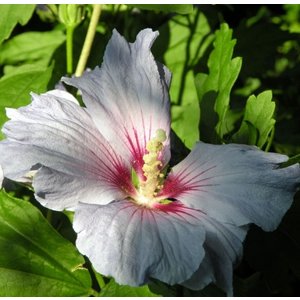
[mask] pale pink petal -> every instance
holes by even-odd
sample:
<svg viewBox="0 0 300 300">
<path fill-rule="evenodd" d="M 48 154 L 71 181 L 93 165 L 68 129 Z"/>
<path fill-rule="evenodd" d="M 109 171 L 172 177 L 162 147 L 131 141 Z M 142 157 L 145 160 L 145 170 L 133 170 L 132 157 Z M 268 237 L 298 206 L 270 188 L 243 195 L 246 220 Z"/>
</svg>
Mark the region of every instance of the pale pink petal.
<svg viewBox="0 0 300 300">
<path fill-rule="evenodd" d="M 16 110 L 8 109 L 6 114 L 12 119 L 4 125 L 3 131 L 8 138 L 0 143 L 0 163 L 3 168 L 5 177 L 19 181 L 32 181 L 32 176 L 37 176 L 38 180 L 34 183 L 39 196 L 43 195 L 45 203 L 54 209 L 62 209 L 65 203 L 69 207 L 75 207 L 78 201 L 90 203 L 106 203 L 115 199 L 128 196 L 133 190 L 131 182 L 130 165 L 121 158 L 107 142 L 95 126 L 88 112 L 72 101 L 69 96 L 64 95 L 64 99 L 60 98 L 61 94 L 51 92 L 39 96 L 32 94 L 33 102 L 29 105 Z M 66 197 L 69 188 L 73 188 L 69 195 L 78 193 L 78 197 L 73 197 L 73 204 Z M 90 198 L 89 188 L 95 192 L 94 196 Z M 48 168 L 40 169 L 41 165 Z M 58 187 L 60 181 L 63 186 Z M 106 197 L 101 197 L 104 193 Z M 51 204 L 47 202 L 51 199 Z"/>
<path fill-rule="evenodd" d="M 202 143 L 198 143 L 189 155 L 181 162 L 173 168 L 164 184 L 161 195 L 179 200 L 189 207 L 195 208 L 220 221 L 240 226 L 249 223 L 254 223 L 268 231 L 273 230 L 278 226 L 283 216 L 292 204 L 294 194 L 300 178 L 300 169 L 298 164 L 285 168 L 279 168 L 278 164 L 287 160 L 286 156 L 278 154 L 264 152 L 255 147 L 234 144 L 224 145 L 213 145 Z"/>
<path fill-rule="evenodd" d="M 84 102 L 97 127 L 113 147 L 126 154 L 126 158 L 135 168 L 140 175 L 143 163 L 142 157 L 145 153 L 145 147 L 148 140 L 154 136 L 157 129 L 163 129 L 166 133 L 168 138 L 162 155 L 163 163 L 168 163 L 170 156 L 169 142 L 170 122 L 170 115 L 168 89 L 171 76 L 166 67 L 156 63 L 150 49 L 158 34 L 150 29 L 145 29 L 138 34 L 135 43 L 129 43 L 115 30 L 107 46 L 102 66 L 90 72 L 85 72 L 81 78 L 62 78 L 65 82 L 79 88 L 82 92 Z"/>
<path fill-rule="evenodd" d="M 206 233 L 206 237 L 204 245 L 205 252 L 205 256 L 200 266 L 190 279 L 183 283 L 182 284 L 190 289 L 199 290 L 203 288 L 212 282 L 226 292 L 228 296 L 233 296 L 233 268 L 239 261 L 242 255 L 243 246 L 242 244 L 247 233 L 248 227 L 238 227 L 219 222 L 204 215 L 202 221 L 205 226 Z"/>
<path fill-rule="evenodd" d="M 68 174 L 43 166 L 37 172 L 33 179 L 33 185 L 35 193 L 35 197 L 42 205 L 51 209 L 60 211 L 65 209 L 67 210 L 74 211 L 79 202 L 90 203 L 96 203 L 104 205 L 112 201 L 118 196 L 120 200 L 128 196 L 126 192 L 120 188 L 118 188 L 116 184 L 112 184 L 106 181 L 93 176 L 91 177 L 83 176 L 83 174 L 73 175 Z M 120 187 L 121 187 L 123 178 L 115 178 L 119 180 Z"/>
<path fill-rule="evenodd" d="M 117 283 L 135 286 L 146 284 L 150 277 L 155 278 L 170 284 L 179 283 L 188 279 L 198 268 L 204 256 L 203 244 L 205 237 L 205 233 L 201 219 L 203 215 L 201 212 L 187 208 L 180 204 L 174 203 L 167 205 L 158 205 L 152 209 L 137 205 L 130 201 L 124 200 L 111 203 L 104 206 L 83 204 L 76 208 L 73 227 L 78 234 L 76 244 L 80 252 L 88 257 L 96 270 L 106 276 L 113 276 Z"/>
</svg>

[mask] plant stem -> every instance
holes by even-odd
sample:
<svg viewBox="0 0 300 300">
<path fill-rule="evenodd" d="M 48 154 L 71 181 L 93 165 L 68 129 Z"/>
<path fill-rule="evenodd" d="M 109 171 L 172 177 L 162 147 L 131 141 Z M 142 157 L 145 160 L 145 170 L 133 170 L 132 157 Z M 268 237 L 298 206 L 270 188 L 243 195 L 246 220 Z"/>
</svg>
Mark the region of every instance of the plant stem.
<svg viewBox="0 0 300 300">
<path fill-rule="evenodd" d="M 101 4 L 95 4 L 93 8 L 93 10 L 90 22 L 87 33 L 82 50 L 76 70 L 75 75 L 76 77 L 81 76 L 86 66 L 87 60 L 89 56 L 91 48 L 94 38 L 96 31 L 96 27 L 97 27 L 100 16 L 101 10 Z"/>
<path fill-rule="evenodd" d="M 101 290 L 103 289 L 105 285 L 106 285 L 104 280 L 101 274 L 99 273 L 92 267 L 92 271 L 93 270 L 98 283 Z"/>
<path fill-rule="evenodd" d="M 66 27 L 66 53 L 67 69 L 67 73 L 71 75 L 73 72 L 73 39 L 74 27 L 70 26 Z"/>
<path fill-rule="evenodd" d="M 271 146 L 274 138 L 275 132 L 275 127 L 273 127 L 272 131 L 265 149 L 265 152 L 269 152 Z"/>
<path fill-rule="evenodd" d="M 90 295 L 88 296 L 98 297 L 99 295 L 100 294 L 96 291 L 92 289 L 90 289 Z"/>
</svg>

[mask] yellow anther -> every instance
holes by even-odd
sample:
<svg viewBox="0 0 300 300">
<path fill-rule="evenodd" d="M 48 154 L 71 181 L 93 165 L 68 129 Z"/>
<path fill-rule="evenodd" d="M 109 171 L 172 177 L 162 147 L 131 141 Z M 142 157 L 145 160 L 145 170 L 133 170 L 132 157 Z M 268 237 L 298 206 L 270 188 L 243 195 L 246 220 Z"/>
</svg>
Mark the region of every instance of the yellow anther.
<svg viewBox="0 0 300 300">
<path fill-rule="evenodd" d="M 156 140 L 151 140 L 147 143 L 146 148 L 150 153 L 161 151 L 160 150 L 162 149 L 163 145 L 160 141 Z"/>
<path fill-rule="evenodd" d="M 155 162 L 157 158 L 157 157 L 156 153 L 148 153 L 150 154 L 145 154 L 143 157 L 143 159 L 146 164 Z"/>
<path fill-rule="evenodd" d="M 143 197 L 149 199 L 149 201 L 154 198 L 162 187 L 161 181 L 164 176 L 161 172 L 162 163 L 158 158 L 163 147 L 163 142 L 167 139 L 165 131 L 161 129 L 158 129 L 154 137 L 147 142 L 146 146 L 146 150 L 149 152 L 143 156 L 144 165 L 143 165 L 142 169 L 144 173 L 146 180 L 140 184 L 140 192 Z"/>
<path fill-rule="evenodd" d="M 160 164 L 160 162 L 154 162 L 156 163 L 152 163 L 151 165 L 144 164 L 144 167 L 143 165 L 142 170 L 146 173 L 147 173 L 148 176 L 155 173 L 155 171 Z M 158 169 L 158 174 L 160 173 Z"/>
<path fill-rule="evenodd" d="M 157 141 L 161 142 L 162 144 L 165 140 L 166 141 L 167 138 L 166 133 L 164 130 L 160 129 L 159 128 L 156 132 L 156 137 Z"/>
</svg>

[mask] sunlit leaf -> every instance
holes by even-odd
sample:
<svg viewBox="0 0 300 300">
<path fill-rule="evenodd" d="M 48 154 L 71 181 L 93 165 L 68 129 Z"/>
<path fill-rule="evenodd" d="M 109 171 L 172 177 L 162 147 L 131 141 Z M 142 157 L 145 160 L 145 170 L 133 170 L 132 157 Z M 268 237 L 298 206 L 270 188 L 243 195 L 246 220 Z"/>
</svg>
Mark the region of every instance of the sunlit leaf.
<svg viewBox="0 0 300 300">
<path fill-rule="evenodd" d="M 88 271 L 83 268 L 84 260 L 73 245 L 68 241 L 61 237 L 49 224 L 39 211 L 28 202 L 10 197 L 4 191 L 0 191 L 0 250 L 1 254 L 0 259 L 0 296 L 86 296 L 92 294 L 90 277 Z"/>
<path fill-rule="evenodd" d="M 225 135 L 233 129 L 234 119 L 230 119 L 228 112 L 229 110 L 230 94 L 232 87 L 237 78 L 241 68 L 242 59 L 238 57 L 232 59 L 233 51 L 236 40 L 232 39 L 232 31 L 225 22 L 217 32 L 216 30 L 216 37 L 214 43 L 214 49 L 211 53 L 208 62 L 209 73 L 207 74 L 201 73 L 196 76 L 195 81 L 197 89 L 201 112 L 200 123 L 200 136 L 202 141 L 215 143 L 221 141 Z"/>
<path fill-rule="evenodd" d="M 19 23 L 19 24 L 24 25 L 28 22 L 31 17 L 35 7 L 35 5 L 27 4 L 1 4 L 0 7 L 0 44 L 1 44 L 3 40 L 7 39 L 10 35 L 15 26 Z"/>
<path fill-rule="evenodd" d="M 173 105 L 171 108 L 172 118 L 172 128 L 181 139 L 184 144 L 189 148 L 192 148 L 196 141 L 199 140 L 199 134 L 197 129 L 195 128 L 199 121 L 199 108 L 197 103 L 189 103 L 181 106 L 177 105 Z"/>
<path fill-rule="evenodd" d="M 32 91 L 38 93 L 45 92 L 52 73 L 52 67 L 44 67 L 32 65 L 24 65 L 24 66 L 16 68 L 9 73 L 8 75 L 4 76 L 0 79 L 0 128 L 7 119 L 5 112 L 5 107 L 14 107 L 16 108 L 21 106 L 26 105 L 30 102 L 30 92 Z"/>
<path fill-rule="evenodd" d="M 241 126 L 239 130 L 233 137 L 233 141 L 237 143 L 242 143 L 256 145 L 261 148 L 265 145 L 268 140 L 272 130 L 275 124 L 275 119 L 273 118 L 275 109 L 275 103 L 272 99 L 272 91 L 265 91 L 256 97 L 253 95 L 249 97 L 246 104 L 245 111 L 243 119 Z"/>
<path fill-rule="evenodd" d="M 49 62 L 53 53 L 65 40 L 65 35 L 61 31 L 55 30 L 54 31 L 44 32 L 26 32 L 22 34 L 16 36 L 4 43 L 0 48 L 0 64 L 10 64 L 29 63 L 38 62 L 47 66 Z"/>
<path fill-rule="evenodd" d="M 157 297 L 160 295 L 155 294 L 150 291 L 148 286 L 146 285 L 139 287 L 132 287 L 124 285 L 120 285 L 118 284 L 112 279 L 101 291 L 99 295 L 99 296 L 106 297 Z"/>
<path fill-rule="evenodd" d="M 173 18 L 159 29 L 160 35 L 153 49 L 162 49 L 161 45 L 167 40 L 169 40 L 166 51 L 163 55 L 163 60 L 172 73 L 172 79 L 170 91 L 171 100 L 174 107 L 172 110 L 172 128 L 184 143 L 187 147 L 191 148 L 199 138 L 198 124 L 199 122 L 199 107 L 196 89 L 194 83 L 194 74 L 200 60 L 207 50 L 213 39 L 213 35 L 205 15 L 198 10 L 195 10 L 194 13 L 184 16 L 177 16 Z"/>
</svg>

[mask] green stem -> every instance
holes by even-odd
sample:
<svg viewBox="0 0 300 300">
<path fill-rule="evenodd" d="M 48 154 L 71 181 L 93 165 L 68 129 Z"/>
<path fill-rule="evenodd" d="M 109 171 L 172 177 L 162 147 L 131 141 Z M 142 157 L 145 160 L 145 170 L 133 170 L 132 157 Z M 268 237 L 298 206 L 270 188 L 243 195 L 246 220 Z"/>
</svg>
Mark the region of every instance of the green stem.
<svg viewBox="0 0 300 300">
<path fill-rule="evenodd" d="M 100 294 L 96 291 L 92 289 L 91 288 L 89 295 L 89 296 L 98 297 L 99 295 Z"/>
<path fill-rule="evenodd" d="M 66 27 L 66 54 L 67 68 L 67 72 L 70 76 L 73 72 L 73 39 L 74 27 L 70 26 Z"/>
<path fill-rule="evenodd" d="M 102 290 L 105 286 L 106 285 L 104 280 L 101 274 L 100 274 L 92 267 L 93 270 L 95 275 L 100 288 Z"/>
<path fill-rule="evenodd" d="M 265 149 L 265 152 L 269 152 L 270 149 L 274 138 L 275 132 L 275 127 L 273 127 L 272 131 Z"/>
<path fill-rule="evenodd" d="M 290 166 L 297 163 L 300 163 L 300 154 L 299 154 L 297 155 L 296 155 L 288 159 L 288 161 L 281 163 L 280 166 L 282 168 Z"/>
<path fill-rule="evenodd" d="M 87 60 L 89 56 L 92 45 L 96 31 L 96 28 L 98 24 L 100 16 L 101 10 L 101 4 L 95 4 L 93 10 L 93 11 L 88 29 L 87 33 L 82 50 L 76 70 L 75 75 L 76 77 L 81 76 L 86 66 Z"/>
</svg>

